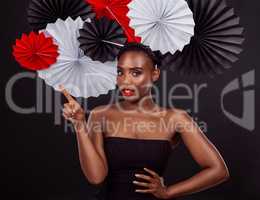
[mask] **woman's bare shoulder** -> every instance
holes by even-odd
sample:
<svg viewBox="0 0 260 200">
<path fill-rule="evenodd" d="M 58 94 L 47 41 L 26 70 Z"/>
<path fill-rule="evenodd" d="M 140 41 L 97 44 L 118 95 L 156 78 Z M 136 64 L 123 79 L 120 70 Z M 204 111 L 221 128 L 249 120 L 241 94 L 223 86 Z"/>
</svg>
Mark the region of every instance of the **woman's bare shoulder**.
<svg viewBox="0 0 260 200">
<path fill-rule="evenodd" d="M 183 109 L 174 107 L 172 108 L 167 108 L 167 117 L 170 119 L 176 121 L 174 122 L 182 121 L 182 119 L 183 119 L 187 118 L 186 119 L 190 117 L 187 111 Z"/>
<path fill-rule="evenodd" d="M 171 108 L 166 108 L 167 112 L 167 114 L 171 115 L 172 117 L 174 115 L 187 114 L 187 111 L 183 109 L 179 108 L 173 107 Z"/>
</svg>

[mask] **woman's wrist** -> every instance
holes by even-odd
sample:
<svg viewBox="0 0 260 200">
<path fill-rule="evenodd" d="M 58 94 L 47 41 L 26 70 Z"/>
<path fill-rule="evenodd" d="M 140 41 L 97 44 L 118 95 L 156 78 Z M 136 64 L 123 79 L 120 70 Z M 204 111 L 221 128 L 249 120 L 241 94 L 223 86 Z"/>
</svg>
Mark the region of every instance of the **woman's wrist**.
<svg viewBox="0 0 260 200">
<path fill-rule="evenodd" d="M 164 199 L 170 199 L 171 198 L 169 193 L 169 189 L 166 185 L 165 187 L 165 195 Z"/>
<path fill-rule="evenodd" d="M 165 194 L 163 199 L 170 199 L 174 198 L 173 194 L 171 194 L 170 189 L 170 187 L 169 186 L 165 186 L 164 191 L 165 189 Z"/>
<path fill-rule="evenodd" d="M 73 125 L 75 129 L 75 130 L 77 133 L 86 132 L 86 120 L 84 119 L 80 120 L 78 120 L 74 122 L 73 121 Z"/>
</svg>

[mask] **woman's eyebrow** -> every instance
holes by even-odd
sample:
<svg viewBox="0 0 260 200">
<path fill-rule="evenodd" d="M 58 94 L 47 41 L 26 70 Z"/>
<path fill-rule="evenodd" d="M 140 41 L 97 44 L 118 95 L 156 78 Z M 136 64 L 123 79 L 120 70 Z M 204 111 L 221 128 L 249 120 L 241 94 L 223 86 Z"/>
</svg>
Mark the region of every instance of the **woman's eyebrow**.
<svg viewBox="0 0 260 200">
<path fill-rule="evenodd" d="M 143 68 L 141 67 L 133 67 L 128 70 L 143 70 Z M 123 71 L 123 68 L 119 66 L 117 66 L 118 69 L 122 69 Z"/>
<path fill-rule="evenodd" d="M 130 68 L 130 70 L 143 70 L 143 68 L 141 67 L 132 67 L 134 68 Z"/>
</svg>

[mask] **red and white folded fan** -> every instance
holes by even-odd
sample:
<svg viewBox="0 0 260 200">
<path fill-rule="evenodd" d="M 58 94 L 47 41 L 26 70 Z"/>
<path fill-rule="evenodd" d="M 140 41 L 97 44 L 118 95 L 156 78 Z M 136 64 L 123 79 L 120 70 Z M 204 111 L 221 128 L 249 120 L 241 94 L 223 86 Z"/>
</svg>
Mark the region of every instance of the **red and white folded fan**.
<svg viewBox="0 0 260 200">
<path fill-rule="evenodd" d="M 52 37 L 59 48 L 59 55 L 57 59 L 57 62 L 52 65 L 48 69 L 44 70 L 39 70 L 38 73 L 39 77 L 45 80 L 46 83 L 54 88 L 54 89 L 59 91 L 59 85 L 63 85 L 73 97 L 96 97 L 102 94 L 106 94 L 110 90 L 116 88 L 116 81 L 117 73 L 116 62 L 107 62 L 103 63 L 98 61 L 94 61 L 90 58 L 84 55 L 84 53 L 79 47 L 79 43 L 78 39 L 79 35 L 79 31 L 83 26 L 84 21 L 79 17 L 74 20 L 69 17 L 65 20 L 58 19 L 55 23 L 48 24 L 46 28 L 43 32 L 47 35 Z"/>
<path fill-rule="evenodd" d="M 53 43 L 53 39 L 51 37 L 47 37 L 42 33 L 39 34 L 34 32 L 32 32 L 28 35 L 23 33 L 21 39 L 17 39 L 15 44 L 13 47 L 13 55 L 18 63 L 24 68 L 30 70 L 39 70 L 49 68 L 51 64 L 55 63 L 58 55 L 58 46 Z"/>
</svg>

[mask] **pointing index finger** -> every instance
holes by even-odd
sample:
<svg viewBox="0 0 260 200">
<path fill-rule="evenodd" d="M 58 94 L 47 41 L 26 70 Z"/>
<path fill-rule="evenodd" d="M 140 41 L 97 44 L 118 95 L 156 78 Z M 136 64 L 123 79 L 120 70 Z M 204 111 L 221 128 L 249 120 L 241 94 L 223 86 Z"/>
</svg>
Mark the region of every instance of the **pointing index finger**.
<svg viewBox="0 0 260 200">
<path fill-rule="evenodd" d="M 74 102 L 74 99 L 65 88 L 61 85 L 61 86 L 58 87 L 61 89 L 61 93 L 62 92 L 69 102 Z"/>
</svg>

